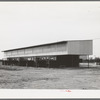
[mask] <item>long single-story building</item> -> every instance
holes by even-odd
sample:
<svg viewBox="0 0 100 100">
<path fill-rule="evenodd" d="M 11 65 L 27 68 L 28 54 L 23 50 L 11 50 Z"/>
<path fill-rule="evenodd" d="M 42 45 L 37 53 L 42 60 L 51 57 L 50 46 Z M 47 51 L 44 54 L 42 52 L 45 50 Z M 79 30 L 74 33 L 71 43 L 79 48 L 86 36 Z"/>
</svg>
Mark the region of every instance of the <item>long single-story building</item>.
<svg viewBox="0 0 100 100">
<path fill-rule="evenodd" d="M 52 43 L 45 44 L 32 46 L 20 48 L 13 49 L 7 50 L 2 51 L 4 52 L 4 57 L 3 64 L 7 65 L 11 65 L 26 66 L 47 67 L 75 67 L 79 66 L 79 57 L 81 56 L 85 56 L 92 55 L 93 49 L 92 51 L 93 45 L 92 40 L 72 40 L 68 41 L 63 41 Z"/>
</svg>

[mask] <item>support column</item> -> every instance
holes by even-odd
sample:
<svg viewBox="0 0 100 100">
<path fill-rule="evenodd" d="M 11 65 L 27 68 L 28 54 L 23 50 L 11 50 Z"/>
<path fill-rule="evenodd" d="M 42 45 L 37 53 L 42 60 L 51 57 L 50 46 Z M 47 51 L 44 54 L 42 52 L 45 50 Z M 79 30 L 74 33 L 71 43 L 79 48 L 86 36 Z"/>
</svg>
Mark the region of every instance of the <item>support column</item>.
<svg viewBox="0 0 100 100">
<path fill-rule="evenodd" d="M 50 59 L 49 58 L 47 59 L 48 69 L 50 66 Z"/>
<path fill-rule="evenodd" d="M 88 56 L 88 69 L 89 67 L 89 54 Z"/>
<path fill-rule="evenodd" d="M 34 58 L 36 66 L 37 67 L 38 67 L 37 58 L 38 57 L 34 57 L 35 59 Z"/>
<path fill-rule="evenodd" d="M 72 57 L 72 66 L 70 67 L 73 67 L 73 54 Z"/>
</svg>

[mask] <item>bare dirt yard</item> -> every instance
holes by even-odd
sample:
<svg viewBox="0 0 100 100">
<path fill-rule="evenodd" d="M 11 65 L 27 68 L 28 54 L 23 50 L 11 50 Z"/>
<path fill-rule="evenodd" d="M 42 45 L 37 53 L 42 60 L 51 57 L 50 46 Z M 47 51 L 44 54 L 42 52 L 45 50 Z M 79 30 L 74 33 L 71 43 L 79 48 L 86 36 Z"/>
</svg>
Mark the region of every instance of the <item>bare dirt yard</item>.
<svg viewBox="0 0 100 100">
<path fill-rule="evenodd" d="M 79 68 L 38 68 L 30 67 L 12 66 L 5 66 L 1 65 L 0 68 L 0 88 L 9 89 L 100 89 L 100 65 L 97 66 L 92 64 L 91 63 L 90 68 L 87 68 L 85 64 L 81 64 L 81 67 Z"/>
</svg>

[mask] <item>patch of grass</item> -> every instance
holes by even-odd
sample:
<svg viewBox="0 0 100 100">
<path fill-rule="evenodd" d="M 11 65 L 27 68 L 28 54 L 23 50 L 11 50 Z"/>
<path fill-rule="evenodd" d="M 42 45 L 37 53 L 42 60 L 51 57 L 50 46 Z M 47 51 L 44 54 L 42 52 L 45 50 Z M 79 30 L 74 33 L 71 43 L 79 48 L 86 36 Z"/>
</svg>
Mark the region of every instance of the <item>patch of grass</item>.
<svg viewBox="0 0 100 100">
<path fill-rule="evenodd" d="M 23 69 L 16 67 L 18 66 L 2 66 L 4 65 L 0 66 L 0 70 L 4 70 L 15 71 L 21 70 Z"/>
</svg>

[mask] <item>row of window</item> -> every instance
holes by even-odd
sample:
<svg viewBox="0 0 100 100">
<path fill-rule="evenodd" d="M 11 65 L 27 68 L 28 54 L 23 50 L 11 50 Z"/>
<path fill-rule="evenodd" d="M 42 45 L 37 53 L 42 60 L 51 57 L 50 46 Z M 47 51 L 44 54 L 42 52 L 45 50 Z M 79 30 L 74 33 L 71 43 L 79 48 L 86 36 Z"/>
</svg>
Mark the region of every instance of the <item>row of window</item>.
<svg viewBox="0 0 100 100">
<path fill-rule="evenodd" d="M 15 55 L 22 54 L 26 54 L 39 53 L 43 53 L 52 52 L 61 51 L 65 51 L 66 49 L 67 48 L 63 45 L 59 45 L 61 46 L 57 46 L 49 47 L 50 46 L 46 47 L 41 47 L 29 49 L 18 50 L 14 51 L 6 52 L 5 54 L 6 56 Z"/>
<path fill-rule="evenodd" d="M 7 58 L 10 60 L 16 60 L 17 61 L 22 60 L 35 61 L 36 59 L 41 60 L 56 60 L 56 57 L 27 57 L 25 58 Z"/>
</svg>

